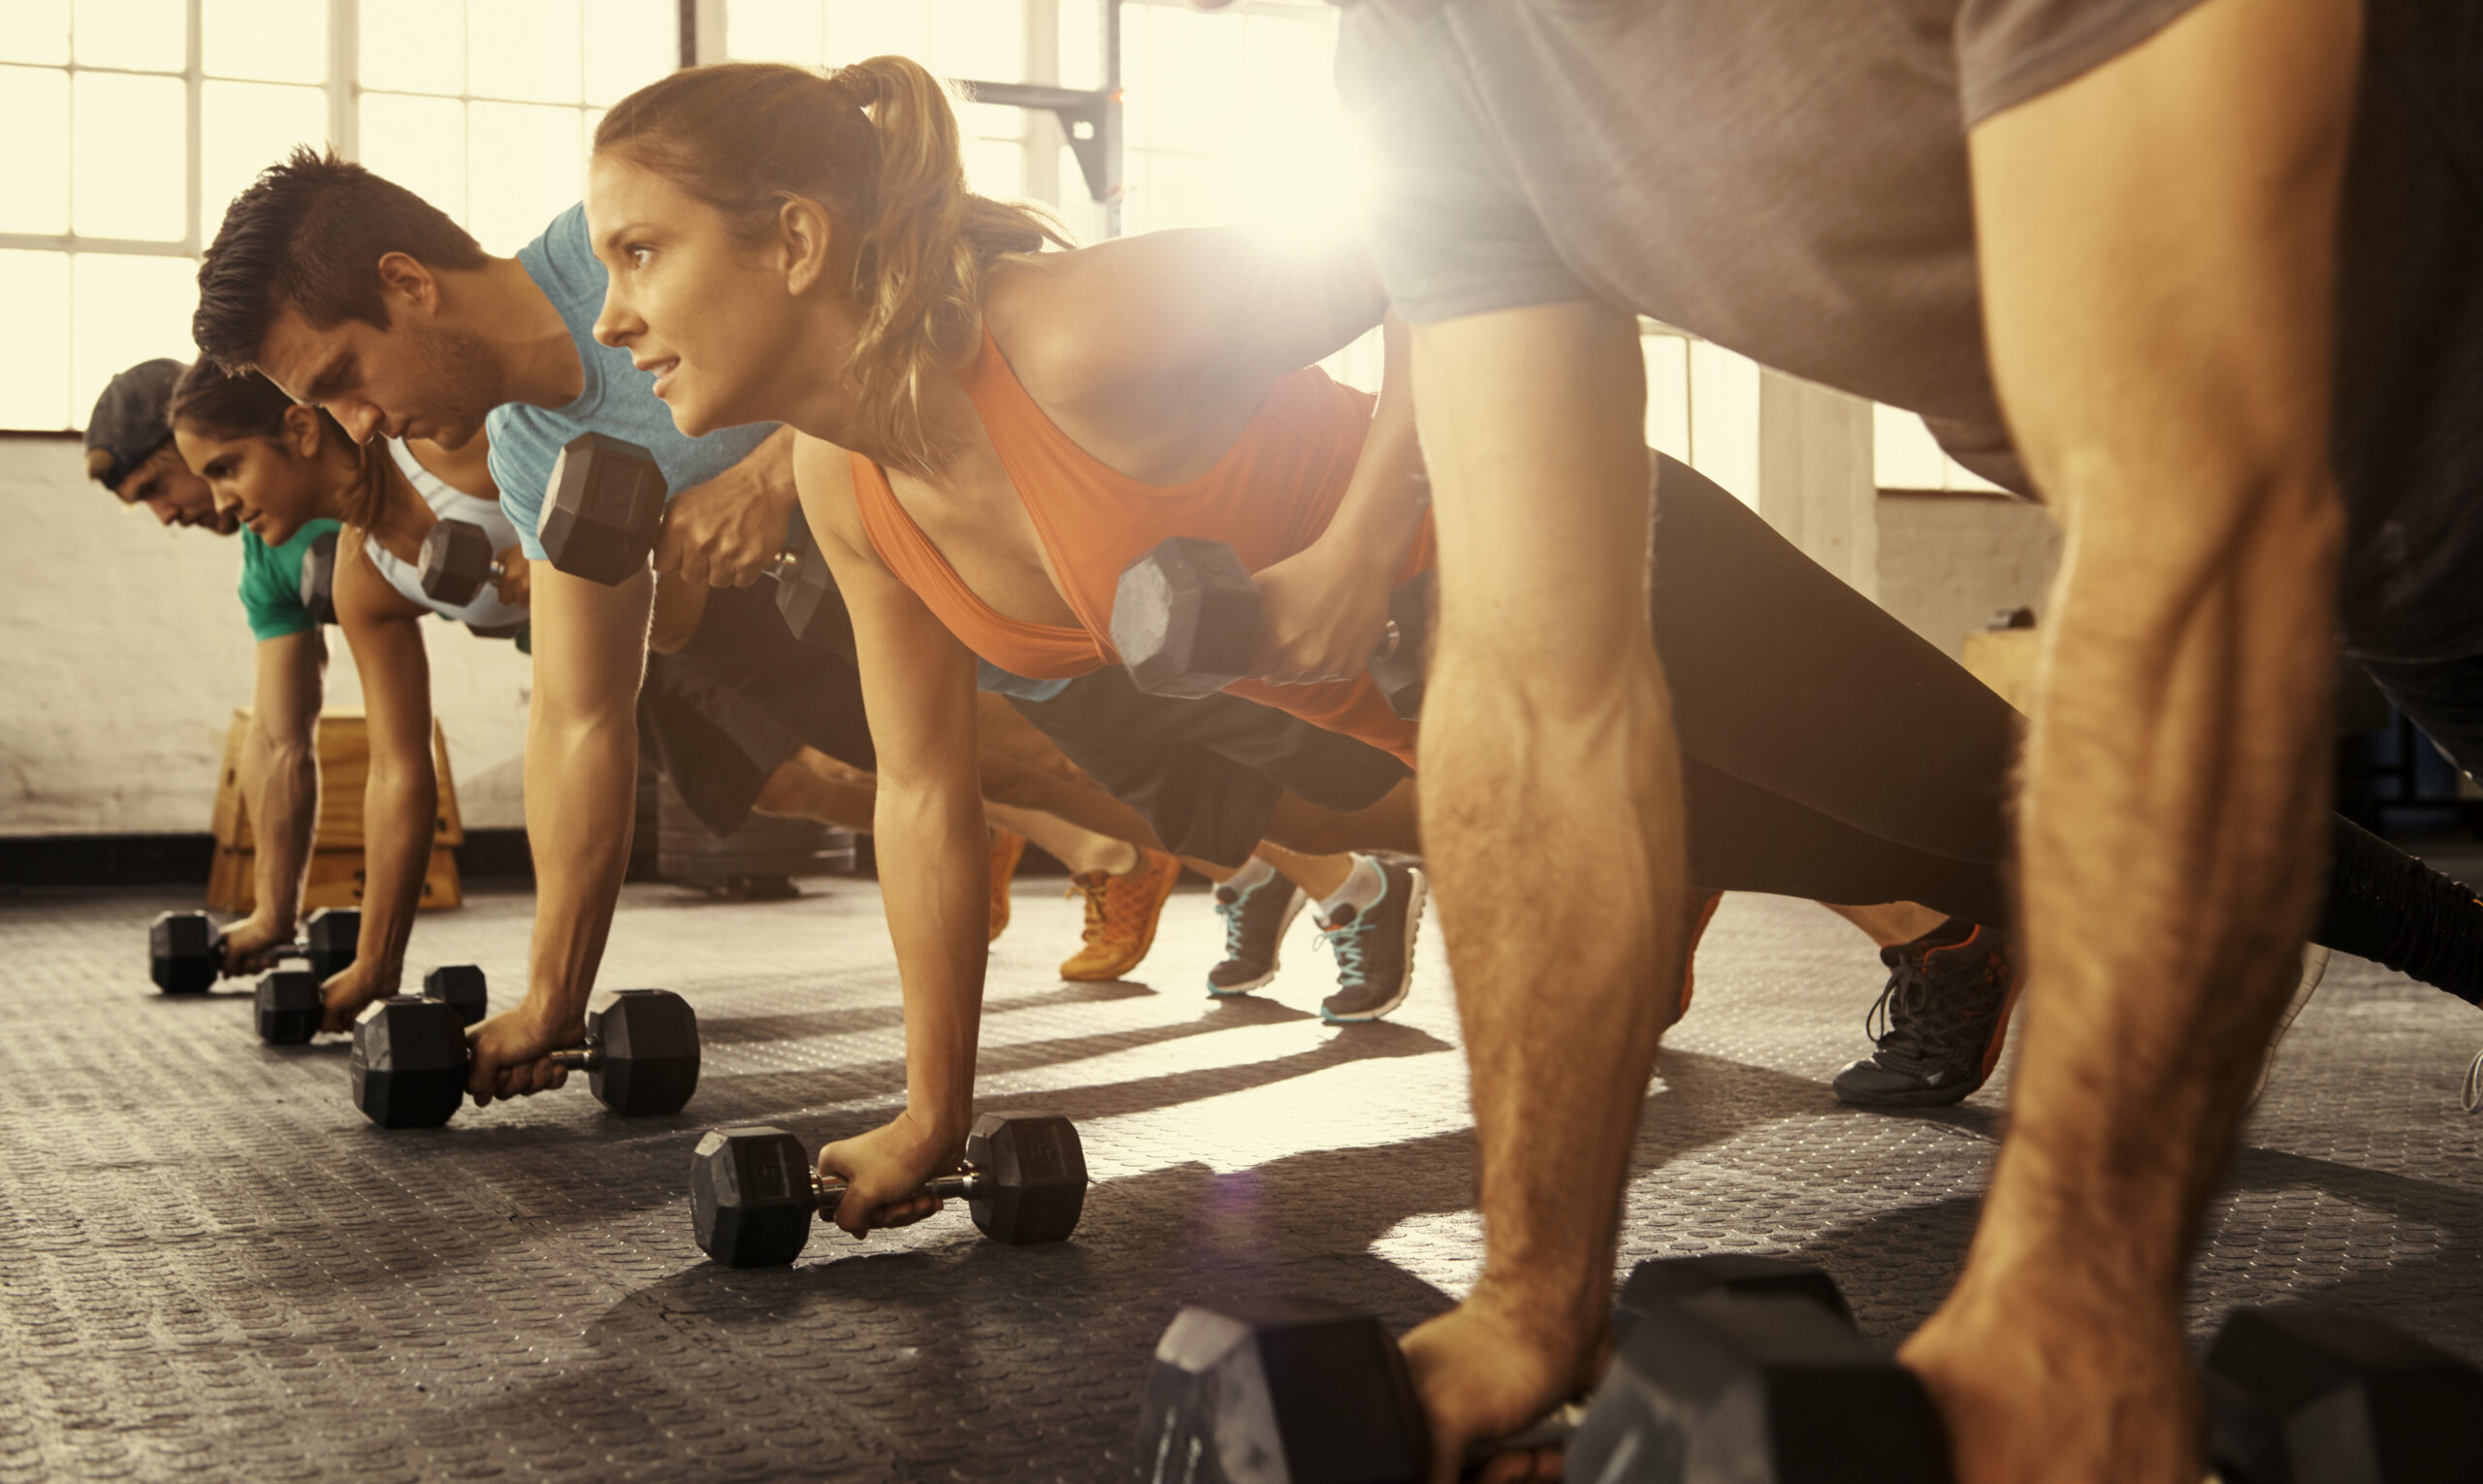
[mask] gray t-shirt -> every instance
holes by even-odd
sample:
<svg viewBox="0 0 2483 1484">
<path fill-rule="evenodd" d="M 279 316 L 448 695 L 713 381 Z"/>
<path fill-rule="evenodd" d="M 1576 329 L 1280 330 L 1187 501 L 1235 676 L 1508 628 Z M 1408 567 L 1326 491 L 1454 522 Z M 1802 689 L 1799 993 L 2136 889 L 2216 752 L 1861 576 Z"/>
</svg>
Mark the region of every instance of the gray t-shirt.
<svg viewBox="0 0 2483 1484">
<path fill-rule="evenodd" d="M 2144 40 L 2199 0 L 1450 0 L 1429 16 L 1406 20 L 1377 2 L 1351 5 L 1342 22 L 1338 77 L 1345 101 L 1382 150 L 1368 210 L 1383 274 L 1399 309 L 1416 322 L 1590 297 L 1628 306 L 1790 372 L 1919 413 L 1959 461 L 2014 490 L 2028 487 L 2005 434 L 1983 351 L 1964 131 L 1984 116 L 2044 92 Z"/>
<path fill-rule="evenodd" d="M 1345 11 L 1337 68 L 1341 97 L 1378 152 L 1366 205 L 1372 246 L 1393 301 L 1416 323 L 1588 298 L 1654 316 L 1784 371 L 1920 414 L 1951 455 L 2010 490 L 2032 494 L 1999 408 L 1984 347 L 1965 133 L 1983 118 L 2057 87 L 2150 38 L 2199 0 L 1448 0 L 1416 19 L 1367 0 Z M 2334 454 L 2349 515 L 2340 592 L 2346 648 L 2367 659 L 2417 661 L 2483 655 L 2483 7 L 2467 0 L 2370 0 L 2340 239 Z"/>
</svg>

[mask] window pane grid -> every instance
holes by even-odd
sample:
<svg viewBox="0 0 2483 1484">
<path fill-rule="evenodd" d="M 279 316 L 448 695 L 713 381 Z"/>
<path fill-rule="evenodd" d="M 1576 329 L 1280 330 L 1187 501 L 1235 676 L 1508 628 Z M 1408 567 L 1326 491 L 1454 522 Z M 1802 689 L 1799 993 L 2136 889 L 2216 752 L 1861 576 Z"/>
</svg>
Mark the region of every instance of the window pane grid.
<svg viewBox="0 0 2483 1484">
<path fill-rule="evenodd" d="M 21 145 L 0 158 L 0 301 L 16 306 L 20 342 L 0 381 L 0 429 L 74 429 L 110 374 L 148 355 L 185 356 L 196 260 L 233 195 L 296 144 L 339 145 L 329 131 L 341 129 L 353 156 L 426 196 L 503 253 L 529 240 L 579 194 L 586 142 L 607 107 L 677 62 L 678 0 L 9 0 L 0 11 L 0 128 Z"/>
</svg>

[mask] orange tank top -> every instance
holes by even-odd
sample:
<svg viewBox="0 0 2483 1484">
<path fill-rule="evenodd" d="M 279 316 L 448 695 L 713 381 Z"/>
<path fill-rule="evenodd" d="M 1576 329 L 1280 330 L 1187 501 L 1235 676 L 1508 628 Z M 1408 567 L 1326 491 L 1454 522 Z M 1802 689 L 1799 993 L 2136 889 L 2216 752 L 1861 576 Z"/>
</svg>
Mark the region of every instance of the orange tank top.
<svg viewBox="0 0 2483 1484">
<path fill-rule="evenodd" d="M 978 656 L 1002 669 L 1033 679 L 1071 678 L 1120 661 L 1110 645 L 1110 621 L 1119 575 L 1127 565 L 1168 536 L 1185 535 L 1225 541 L 1253 572 L 1306 549 L 1325 530 L 1342 498 L 1369 428 L 1374 399 L 1309 367 L 1279 378 L 1241 436 L 1207 473 L 1178 485 L 1150 485 L 1123 475 L 1087 454 L 1050 421 L 1022 387 L 986 329 L 981 354 L 959 376 L 1026 510 L 1080 629 L 1029 624 L 994 611 L 972 592 L 897 500 L 882 469 L 863 455 L 849 454 L 859 517 L 877 555 Z M 1239 680 L 1226 691 L 1370 744 L 1413 763 L 1415 726 L 1393 712 L 1368 675 L 1349 682 L 1296 687 Z M 1431 565 L 1434 550 L 1427 520 L 1400 579 Z"/>
</svg>

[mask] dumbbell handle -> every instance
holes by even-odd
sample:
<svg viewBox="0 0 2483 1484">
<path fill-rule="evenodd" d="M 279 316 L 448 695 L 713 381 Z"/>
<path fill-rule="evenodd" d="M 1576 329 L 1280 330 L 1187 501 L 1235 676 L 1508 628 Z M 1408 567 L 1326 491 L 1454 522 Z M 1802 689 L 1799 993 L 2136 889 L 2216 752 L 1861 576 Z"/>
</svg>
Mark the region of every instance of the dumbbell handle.
<svg viewBox="0 0 2483 1484">
<path fill-rule="evenodd" d="M 764 574 L 771 578 L 782 579 L 792 575 L 799 570 L 801 564 L 800 553 L 788 549 L 780 551 L 771 561 Z"/>
<path fill-rule="evenodd" d="M 972 1200 L 982 1198 L 985 1193 L 987 1182 L 984 1173 L 968 1163 L 952 1174 L 936 1177 L 918 1188 L 914 1194 L 942 1200 L 954 1199 Z M 837 1210 L 848 1188 L 846 1180 L 832 1178 L 822 1179 L 813 1174 L 813 1183 L 820 1214 L 825 1216 Z"/>
<path fill-rule="evenodd" d="M 603 1055 L 599 1048 L 588 1047 L 554 1051 L 542 1058 L 555 1065 L 573 1070 L 592 1071 L 598 1069 L 603 1064 Z"/>
</svg>

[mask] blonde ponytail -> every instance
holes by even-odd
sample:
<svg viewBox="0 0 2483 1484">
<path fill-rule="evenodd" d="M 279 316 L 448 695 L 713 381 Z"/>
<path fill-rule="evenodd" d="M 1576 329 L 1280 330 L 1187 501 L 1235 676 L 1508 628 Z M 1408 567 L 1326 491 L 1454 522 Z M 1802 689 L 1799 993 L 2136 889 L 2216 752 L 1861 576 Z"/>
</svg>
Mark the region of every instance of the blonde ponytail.
<svg viewBox="0 0 2483 1484">
<path fill-rule="evenodd" d="M 794 195 L 819 201 L 855 242 L 851 295 L 861 323 L 845 373 L 853 383 L 859 426 L 894 466 L 921 475 L 935 470 L 951 450 L 935 445 L 922 418 L 923 388 L 971 360 L 980 347 L 982 276 L 994 257 L 1070 243 L 1055 221 L 1036 209 L 977 196 L 966 188 L 956 115 L 943 83 L 912 59 L 887 54 L 826 75 L 780 64 L 731 63 L 680 71 L 630 95 L 608 113 L 597 131 L 596 151 L 622 149 L 754 235 L 766 229 L 782 202 Z"/>
</svg>

